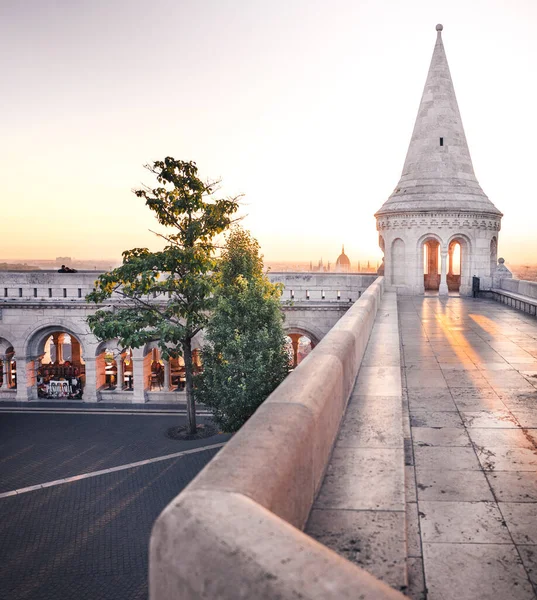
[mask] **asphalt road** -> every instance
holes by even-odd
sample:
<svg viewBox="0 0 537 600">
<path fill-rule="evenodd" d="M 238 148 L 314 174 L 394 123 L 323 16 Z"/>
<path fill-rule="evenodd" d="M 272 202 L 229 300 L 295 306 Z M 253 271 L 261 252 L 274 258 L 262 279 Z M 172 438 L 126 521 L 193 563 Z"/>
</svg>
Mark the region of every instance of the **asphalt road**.
<svg viewBox="0 0 537 600">
<path fill-rule="evenodd" d="M 7 497 L 0 499 L 0 600 L 147 599 L 147 549 L 152 524 L 162 510 L 190 481 L 219 450 L 211 449 L 179 457 Z M 184 442 L 168 439 L 165 434 L 168 428 L 184 422 L 184 417 L 170 416 L 0 414 L 0 493 L 195 448 L 225 442 L 229 436 L 217 435 L 203 440 Z"/>
</svg>

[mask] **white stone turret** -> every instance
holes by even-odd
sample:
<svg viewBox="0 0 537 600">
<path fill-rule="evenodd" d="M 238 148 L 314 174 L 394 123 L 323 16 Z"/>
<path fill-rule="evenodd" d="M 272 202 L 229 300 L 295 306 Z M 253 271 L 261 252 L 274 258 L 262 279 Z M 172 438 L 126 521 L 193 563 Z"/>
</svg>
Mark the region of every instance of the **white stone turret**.
<svg viewBox="0 0 537 600">
<path fill-rule="evenodd" d="M 437 38 L 426 82 L 401 177 L 394 191 L 376 214 L 379 243 L 385 254 L 385 274 L 388 284 L 406 293 L 417 294 L 423 293 L 424 289 L 437 290 L 442 294 L 457 290 L 464 296 L 471 293 L 471 277 L 475 275 L 481 278 L 481 289 L 490 288 L 492 272 L 496 264 L 498 235 L 502 214 L 486 196 L 476 179 L 456 98 L 442 39 L 442 25 L 437 25 Z"/>
</svg>

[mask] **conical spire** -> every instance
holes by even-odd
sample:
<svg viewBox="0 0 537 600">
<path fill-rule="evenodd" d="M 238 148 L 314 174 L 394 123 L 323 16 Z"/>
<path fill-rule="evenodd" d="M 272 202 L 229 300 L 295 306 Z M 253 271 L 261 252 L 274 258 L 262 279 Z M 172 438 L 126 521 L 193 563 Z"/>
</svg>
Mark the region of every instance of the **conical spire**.
<svg viewBox="0 0 537 600">
<path fill-rule="evenodd" d="M 484 212 L 497 215 L 501 214 L 484 193 L 475 176 L 442 40 L 443 25 L 436 25 L 437 38 L 424 90 L 400 181 L 392 194 L 376 215 L 406 212 L 431 211 Z"/>
</svg>

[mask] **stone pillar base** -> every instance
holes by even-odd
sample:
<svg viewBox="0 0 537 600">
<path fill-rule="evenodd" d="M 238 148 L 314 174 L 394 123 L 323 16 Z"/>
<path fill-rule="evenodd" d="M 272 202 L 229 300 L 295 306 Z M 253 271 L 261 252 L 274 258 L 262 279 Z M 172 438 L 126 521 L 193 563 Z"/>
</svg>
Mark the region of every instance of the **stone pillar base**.
<svg viewBox="0 0 537 600">
<path fill-rule="evenodd" d="M 449 292 L 448 287 L 446 283 L 440 283 L 439 290 L 439 296 L 443 296 L 445 297 L 449 295 Z"/>
</svg>

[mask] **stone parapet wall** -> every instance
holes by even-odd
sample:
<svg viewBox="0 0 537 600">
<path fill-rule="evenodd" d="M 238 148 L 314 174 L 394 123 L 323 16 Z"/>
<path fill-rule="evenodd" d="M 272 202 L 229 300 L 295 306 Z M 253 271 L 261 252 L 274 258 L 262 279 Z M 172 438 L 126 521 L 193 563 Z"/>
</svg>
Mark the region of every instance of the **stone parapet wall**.
<svg viewBox="0 0 537 600">
<path fill-rule="evenodd" d="M 508 291 L 529 298 L 537 300 L 537 282 L 510 278 L 502 278 L 500 281 L 500 289 Z"/>
<path fill-rule="evenodd" d="M 272 283 L 281 283 L 285 286 L 281 301 L 287 301 L 291 300 L 303 302 L 337 302 L 344 303 L 355 302 L 359 297 L 377 278 L 377 274 L 363 274 L 292 272 L 271 272 L 268 276 Z"/>
<path fill-rule="evenodd" d="M 366 599 L 403 598 L 400 594 L 306 535 L 302 531 L 325 472 L 336 436 L 371 332 L 383 291 L 383 278 L 379 277 L 324 338 L 316 348 L 269 397 L 246 424 L 194 480 L 163 512 L 155 523 L 150 541 L 150 596 L 152 600 L 215 598 L 222 599 L 254 598 L 258 600 L 281 599 L 362 598 Z"/>
</svg>

